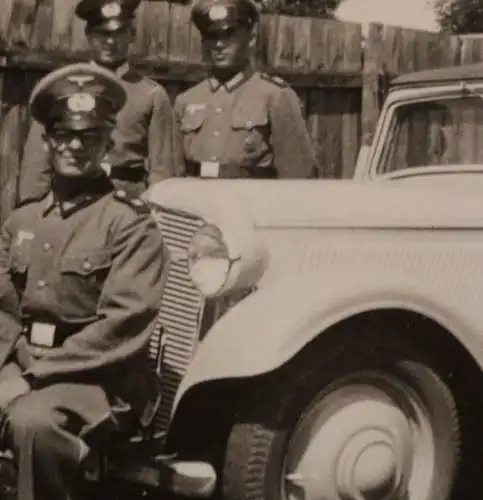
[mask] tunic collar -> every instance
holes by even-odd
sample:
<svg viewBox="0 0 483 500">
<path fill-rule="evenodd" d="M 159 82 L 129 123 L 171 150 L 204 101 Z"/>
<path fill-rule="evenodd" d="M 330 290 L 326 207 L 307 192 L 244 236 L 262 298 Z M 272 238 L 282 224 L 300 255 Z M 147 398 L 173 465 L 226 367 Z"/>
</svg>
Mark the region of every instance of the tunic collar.
<svg viewBox="0 0 483 500">
<path fill-rule="evenodd" d="M 216 92 L 220 87 L 224 87 L 229 93 L 234 90 L 247 81 L 255 72 L 253 68 L 248 67 L 233 76 L 232 78 L 225 82 L 222 82 L 212 75 L 208 79 L 209 84 L 212 92 Z"/>
</svg>

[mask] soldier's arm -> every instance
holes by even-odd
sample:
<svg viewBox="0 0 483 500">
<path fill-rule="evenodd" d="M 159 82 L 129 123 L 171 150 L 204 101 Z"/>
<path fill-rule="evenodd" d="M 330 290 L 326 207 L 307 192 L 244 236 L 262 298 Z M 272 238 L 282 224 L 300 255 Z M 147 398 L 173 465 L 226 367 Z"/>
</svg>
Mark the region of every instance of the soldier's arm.
<svg viewBox="0 0 483 500">
<path fill-rule="evenodd" d="M 27 137 L 23 152 L 23 156 L 20 168 L 20 175 L 18 193 L 18 201 L 22 202 L 28 199 L 32 199 L 37 198 L 48 192 L 50 188 L 52 170 L 47 159 L 47 154 L 44 149 L 42 136 L 43 128 L 37 121 L 33 120 Z"/>
<path fill-rule="evenodd" d="M 10 216 L 1 229 L 0 234 L 0 359 L 3 359 L 6 354 L 6 350 L 11 347 L 14 339 L 18 337 L 22 330 L 22 325 L 19 313 L 20 300 L 11 278 L 9 260 L 10 249 L 13 239 L 13 216 Z"/>
<path fill-rule="evenodd" d="M 115 235 L 112 265 L 99 300 L 97 311 L 98 319 L 67 339 L 61 347 L 55 348 L 42 358 L 34 363 L 24 374 L 35 388 L 53 383 L 66 377 L 70 379 L 100 369 L 107 370 L 111 367 L 119 367 L 145 348 L 152 333 L 160 304 L 164 283 L 164 270 L 167 265 L 168 255 L 158 228 L 150 215 L 146 213 L 132 218 L 129 222 L 125 222 Z"/>
<path fill-rule="evenodd" d="M 271 139 L 274 156 L 274 163 L 280 178 L 312 178 L 316 165 L 315 154 L 312 141 L 308 132 L 301 110 L 300 103 L 296 94 L 290 87 L 284 87 L 272 96 L 269 109 L 271 130 Z"/>
<path fill-rule="evenodd" d="M 177 138 L 176 132 L 174 112 L 167 94 L 165 90 L 159 85 L 154 92 L 153 99 L 153 109 L 148 130 L 148 151 L 149 171 L 148 184 L 152 185 L 164 179 L 175 176 L 180 176 L 183 169 L 182 160 L 181 145 Z"/>
</svg>

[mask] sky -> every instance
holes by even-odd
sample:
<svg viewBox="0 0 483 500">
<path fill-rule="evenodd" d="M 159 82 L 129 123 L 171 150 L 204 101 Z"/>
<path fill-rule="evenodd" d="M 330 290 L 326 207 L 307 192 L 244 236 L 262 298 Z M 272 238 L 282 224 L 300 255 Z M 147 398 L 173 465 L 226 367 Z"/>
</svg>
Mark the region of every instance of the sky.
<svg viewBox="0 0 483 500">
<path fill-rule="evenodd" d="M 337 18 L 343 21 L 352 21 L 362 23 L 365 29 L 370 22 L 378 22 L 386 24 L 430 31 L 438 31 L 438 27 L 433 14 L 430 0 L 344 0 L 336 12 Z"/>
</svg>

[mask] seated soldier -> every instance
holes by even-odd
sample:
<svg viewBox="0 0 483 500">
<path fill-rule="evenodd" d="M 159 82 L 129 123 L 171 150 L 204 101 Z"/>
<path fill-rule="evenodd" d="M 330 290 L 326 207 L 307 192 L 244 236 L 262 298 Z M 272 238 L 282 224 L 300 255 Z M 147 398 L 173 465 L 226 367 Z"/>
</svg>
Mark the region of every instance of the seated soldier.
<svg viewBox="0 0 483 500">
<path fill-rule="evenodd" d="M 43 125 L 48 160 L 55 171 L 50 192 L 42 198 L 22 205 L 10 215 L 3 227 L 0 243 L 0 408 L 6 420 L 5 436 L 18 468 L 18 500 L 68 499 L 70 487 L 89 448 L 82 438 L 86 429 L 105 419 L 115 405 L 129 406 L 138 422 L 155 396 L 155 387 L 147 383 L 146 351 L 161 300 L 167 256 L 160 232 L 143 201 L 128 197 L 124 191 L 115 191 L 99 163 L 109 147 L 116 116 L 127 98 L 122 85 L 113 73 L 96 65 L 82 63 L 67 66 L 44 77 L 34 89 L 30 101 L 31 114 Z"/>
</svg>

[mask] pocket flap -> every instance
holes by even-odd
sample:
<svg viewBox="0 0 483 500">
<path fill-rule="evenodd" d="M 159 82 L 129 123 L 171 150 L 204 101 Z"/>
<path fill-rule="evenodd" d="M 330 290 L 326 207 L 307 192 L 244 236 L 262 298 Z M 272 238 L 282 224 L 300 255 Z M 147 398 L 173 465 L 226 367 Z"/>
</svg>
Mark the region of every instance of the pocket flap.
<svg viewBox="0 0 483 500">
<path fill-rule="evenodd" d="M 190 132 L 199 129 L 203 123 L 206 115 L 205 106 L 190 106 L 188 105 L 185 109 L 181 122 L 180 129 L 183 132 Z"/>
<path fill-rule="evenodd" d="M 112 255 L 108 252 L 90 252 L 92 253 L 72 256 L 67 256 L 61 259 L 60 266 L 61 273 L 70 273 L 82 275 L 88 275 L 96 271 L 110 267 L 112 262 Z"/>
<path fill-rule="evenodd" d="M 262 105 L 258 109 L 254 107 L 246 108 L 242 108 L 240 107 L 234 110 L 231 123 L 233 129 L 243 129 L 250 130 L 257 127 L 265 126 L 269 123 L 268 114 L 266 110 Z"/>
</svg>

